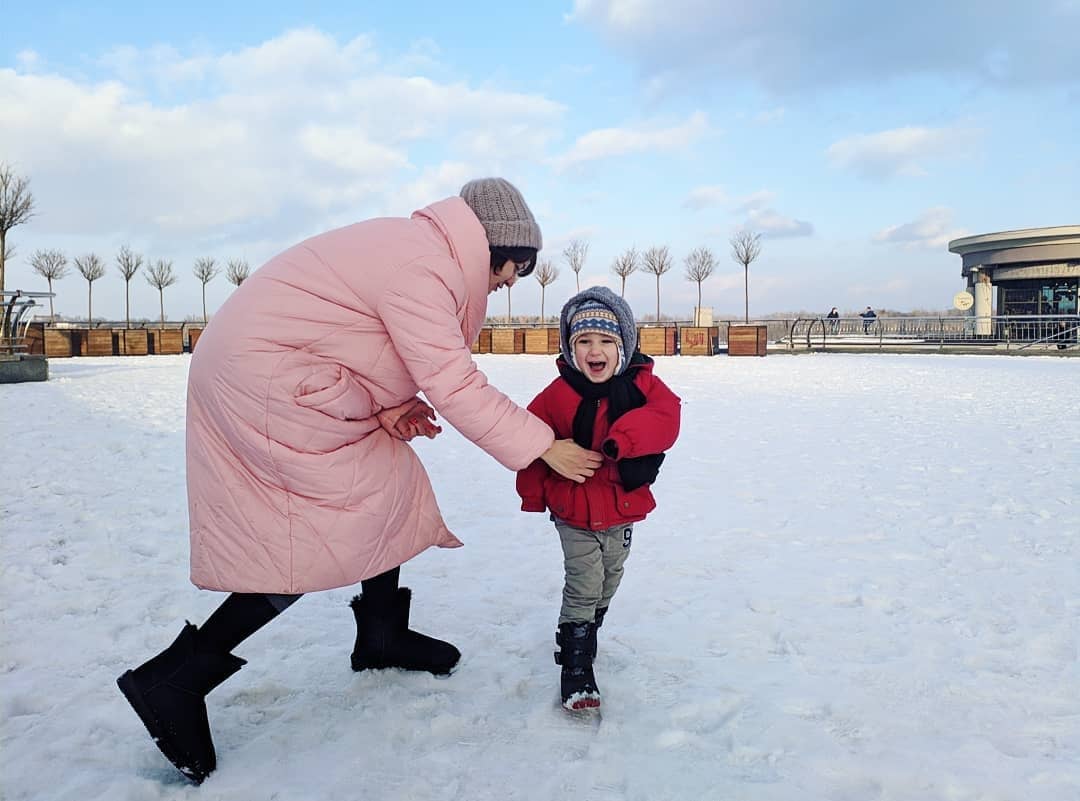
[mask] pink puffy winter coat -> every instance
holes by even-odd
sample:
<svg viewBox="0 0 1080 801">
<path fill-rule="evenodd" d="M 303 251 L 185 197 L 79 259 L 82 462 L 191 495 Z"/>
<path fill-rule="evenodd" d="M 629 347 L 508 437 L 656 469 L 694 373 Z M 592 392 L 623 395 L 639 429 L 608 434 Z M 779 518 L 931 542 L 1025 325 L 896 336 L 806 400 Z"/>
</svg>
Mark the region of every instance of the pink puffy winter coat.
<svg viewBox="0 0 1080 801">
<path fill-rule="evenodd" d="M 491 387 L 469 353 L 486 313 L 490 267 L 488 244 L 482 225 L 463 200 L 455 197 L 438 202 L 406 218 L 369 220 L 316 236 L 278 255 L 248 278 L 219 310 L 200 338 L 190 366 L 187 408 L 187 474 L 191 543 L 191 579 L 198 587 L 226 591 L 294 594 L 349 585 L 396 567 L 430 546 L 454 547 L 462 544 L 445 526 L 424 468 L 409 445 L 386 434 L 374 415 L 410 400 L 420 390 L 444 420 L 511 470 L 524 468 L 553 444 L 551 428 Z"/>
</svg>

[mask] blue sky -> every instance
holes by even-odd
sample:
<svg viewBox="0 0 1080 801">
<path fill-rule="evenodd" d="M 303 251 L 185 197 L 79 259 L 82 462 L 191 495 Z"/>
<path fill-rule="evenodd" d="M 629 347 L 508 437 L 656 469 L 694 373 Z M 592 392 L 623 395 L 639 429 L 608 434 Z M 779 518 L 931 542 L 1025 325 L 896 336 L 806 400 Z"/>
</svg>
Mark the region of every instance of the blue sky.
<svg viewBox="0 0 1080 801">
<path fill-rule="evenodd" d="M 188 3 L 160 9 L 141 3 L 41 3 L 7 8 L 0 38 L 0 159 L 31 180 L 38 216 L 9 233 L 8 288 L 43 289 L 27 262 L 40 247 L 102 255 L 110 269 L 94 286 L 94 316 L 123 317 L 123 282 L 112 261 L 124 243 L 151 259 L 172 259 L 180 280 L 164 294 L 170 319 L 200 313 L 200 285 L 190 272 L 196 257 L 245 258 L 254 266 L 308 235 L 374 215 L 400 215 L 453 193 L 470 177 L 501 174 L 518 184 L 541 221 L 548 257 L 562 272 L 547 292 L 549 315 L 576 287 L 560 253 L 573 237 L 590 242 L 581 283 L 619 285 L 609 265 L 625 248 L 667 245 L 676 265 L 660 282 L 663 313 L 689 319 L 697 288 L 684 277 L 683 259 L 694 247 L 710 247 L 719 266 L 703 288 L 704 303 L 722 317 L 742 312 L 742 269 L 730 259 L 728 239 L 741 226 L 763 233 L 762 256 L 751 266 L 751 313 L 861 308 L 944 309 L 962 286 L 959 258 L 946 251 L 947 240 L 966 234 L 1080 222 L 1080 53 L 1072 41 L 1080 19 L 1077 0 L 910 2 L 889 7 L 845 0 L 739 3 L 701 0 L 581 0 L 537 3 Z M 74 272 L 57 285 L 59 312 L 86 314 L 86 282 Z M 627 296 L 640 316 L 656 309 L 655 278 L 640 273 L 628 279 Z M 132 315 L 156 317 L 157 292 L 137 277 L 132 284 Z M 512 291 L 514 313 L 537 313 L 540 288 L 531 278 Z M 206 288 L 211 313 L 232 288 L 221 275 Z M 498 296 L 489 311 L 505 313 L 505 300 Z"/>
</svg>

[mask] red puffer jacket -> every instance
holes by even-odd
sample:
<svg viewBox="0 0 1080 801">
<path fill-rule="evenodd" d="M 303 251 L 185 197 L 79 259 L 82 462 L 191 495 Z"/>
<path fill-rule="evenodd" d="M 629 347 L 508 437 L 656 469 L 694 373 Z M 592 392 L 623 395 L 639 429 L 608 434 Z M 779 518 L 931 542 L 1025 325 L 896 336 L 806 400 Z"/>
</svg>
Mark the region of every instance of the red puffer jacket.
<svg viewBox="0 0 1080 801">
<path fill-rule="evenodd" d="M 597 406 L 592 447 L 597 453 L 617 452 L 617 459 L 605 455 L 604 462 L 594 476 L 580 484 L 560 476 L 539 459 L 517 473 L 517 490 L 522 499 L 522 511 L 542 512 L 549 510 L 557 518 L 574 527 L 596 531 L 642 520 L 655 508 L 656 503 L 648 485 L 626 492 L 620 482 L 616 460 L 665 452 L 674 444 L 679 433 L 681 400 L 653 373 L 651 360 L 646 364 L 632 365 L 628 370 L 635 371 L 634 384 L 645 394 L 645 405 L 625 413 L 610 425 L 607 418 L 607 398 L 600 399 Z M 527 408 L 551 426 L 557 439 L 572 439 L 572 422 L 582 397 L 560 376 L 541 392 Z"/>
</svg>

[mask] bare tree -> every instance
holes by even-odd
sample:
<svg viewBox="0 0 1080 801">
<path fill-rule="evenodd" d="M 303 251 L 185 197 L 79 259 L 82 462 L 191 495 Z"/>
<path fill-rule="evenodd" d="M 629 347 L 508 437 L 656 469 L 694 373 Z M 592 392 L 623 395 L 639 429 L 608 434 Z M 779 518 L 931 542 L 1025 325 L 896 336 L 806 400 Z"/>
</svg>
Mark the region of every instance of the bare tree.
<svg viewBox="0 0 1080 801">
<path fill-rule="evenodd" d="M 173 264 L 171 260 L 159 259 L 155 262 L 148 265 L 146 279 L 148 283 L 159 291 L 160 311 L 160 326 L 163 330 L 165 323 L 165 317 L 163 301 L 163 292 L 165 288 L 175 283 L 177 279 L 173 271 Z"/>
<path fill-rule="evenodd" d="M 214 259 L 209 257 L 203 257 L 196 259 L 193 271 L 195 276 L 199 279 L 202 284 L 202 296 L 203 320 L 204 326 L 207 322 L 206 303 L 205 295 L 206 284 L 220 273 L 220 269 L 216 264 Z"/>
<path fill-rule="evenodd" d="M 143 256 L 135 253 L 126 245 L 121 247 L 116 257 L 117 266 L 125 281 L 125 310 L 126 328 L 130 329 L 130 281 L 143 265 Z"/>
<path fill-rule="evenodd" d="M 741 229 L 732 236 L 730 240 L 732 259 L 736 262 L 742 264 L 744 268 L 744 299 L 745 303 L 744 310 L 745 322 L 749 322 L 748 305 L 748 269 L 750 264 L 759 256 L 761 248 L 761 234 L 745 229 Z"/>
<path fill-rule="evenodd" d="M 9 231 L 16 226 L 26 222 L 34 216 L 34 198 L 29 189 L 28 179 L 16 175 L 8 164 L 0 161 L 0 293 L 5 289 L 5 267 L 7 260 L 13 256 L 14 250 L 8 251 L 6 238 Z"/>
<path fill-rule="evenodd" d="M 660 322 L 660 280 L 663 274 L 669 271 L 674 265 L 667 246 L 651 247 L 644 253 L 641 268 L 643 272 L 655 275 L 656 279 L 657 304 L 656 321 Z"/>
<path fill-rule="evenodd" d="M 506 323 L 512 323 L 511 308 L 511 296 L 512 284 L 506 284 L 507 300 L 507 312 Z"/>
<path fill-rule="evenodd" d="M 559 277 L 559 269 L 549 260 L 544 260 L 539 262 L 534 274 L 541 287 L 541 299 L 540 316 L 541 324 L 544 320 L 544 306 L 546 287 L 553 283 Z"/>
<path fill-rule="evenodd" d="M 49 294 L 53 293 L 53 281 L 63 279 L 68 273 L 67 258 L 60 250 L 37 250 L 32 255 L 30 261 L 32 267 L 35 272 L 47 280 Z M 50 321 L 55 320 L 53 297 L 50 297 Z"/>
<path fill-rule="evenodd" d="M 576 291 L 580 293 L 580 273 L 583 268 L 588 252 L 589 246 L 588 242 L 580 239 L 572 239 L 564 249 L 562 254 L 571 270 L 575 273 L 576 285 Z"/>
<path fill-rule="evenodd" d="M 695 325 L 701 325 L 701 284 L 713 274 L 716 266 L 716 259 L 711 250 L 705 247 L 701 247 L 692 251 L 685 259 L 686 276 L 688 280 L 696 282 L 698 290 L 698 301 L 695 314 Z"/>
<path fill-rule="evenodd" d="M 631 247 L 624 251 L 621 255 L 616 258 L 611 267 L 613 273 L 621 278 L 621 296 L 625 297 L 625 287 L 626 279 L 639 268 L 639 256 L 635 248 Z"/>
<path fill-rule="evenodd" d="M 249 277 L 250 271 L 247 261 L 242 259 L 233 259 L 228 262 L 226 276 L 228 281 L 238 287 Z"/>
<path fill-rule="evenodd" d="M 91 253 L 74 258 L 75 267 L 88 282 L 88 323 L 92 325 L 92 283 L 104 276 L 105 270 L 105 265 L 102 259 L 95 254 Z"/>
</svg>

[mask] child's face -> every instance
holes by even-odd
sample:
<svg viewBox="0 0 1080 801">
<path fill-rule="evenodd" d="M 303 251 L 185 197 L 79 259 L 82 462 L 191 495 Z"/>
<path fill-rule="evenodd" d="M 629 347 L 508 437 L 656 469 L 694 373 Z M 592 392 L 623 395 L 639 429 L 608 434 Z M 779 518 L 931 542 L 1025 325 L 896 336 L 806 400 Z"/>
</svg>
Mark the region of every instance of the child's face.
<svg viewBox="0 0 1080 801">
<path fill-rule="evenodd" d="M 574 354 L 575 362 L 581 372 L 593 383 L 603 383 L 614 375 L 619 363 L 618 343 L 612 336 L 595 333 L 586 333 L 576 339 L 574 346 Z"/>
</svg>

